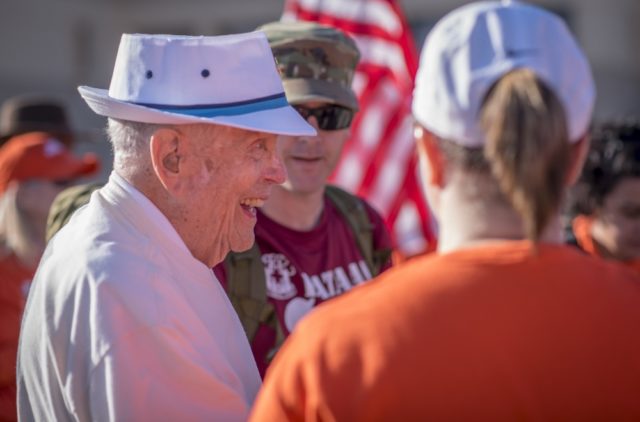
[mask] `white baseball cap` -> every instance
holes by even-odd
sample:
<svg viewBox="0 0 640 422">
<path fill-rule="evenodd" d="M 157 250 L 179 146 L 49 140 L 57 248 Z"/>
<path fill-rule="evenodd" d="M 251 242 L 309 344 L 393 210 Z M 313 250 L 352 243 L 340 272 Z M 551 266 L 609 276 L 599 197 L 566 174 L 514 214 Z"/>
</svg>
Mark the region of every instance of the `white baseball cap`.
<svg viewBox="0 0 640 422">
<path fill-rule="evenodd" d="M 109 90 L 81 86 L 78 91 L 93 111 L 100 115 L 130 121 L 161 124 L 211 123 L 255 131 L 289 135 L 315 135 L 316 131 L 287 102 L 282 83 L 266 36 L 260 31 L 250 33 L 221 36 L 191 36 L 124 34 L 120 43 Z"/>
<path fill-rule="evenodd" d="M 478 2 L 456 9 L 437 23 L 426 39 L 422 52 L 416 80 L 412 110 L 416 120 L 435 135 L 468 147 L 481 147 L 484 143 L 484 136 L 479 124 L 479 112 L 488 91 L 497 80 L 514 69 L 525 68 L 534 72 L 558 97 L 565 111 L 570 141 L 575 143 L 588 131 L 595 100 L 595 86 L 588 61 L 561 18 L 541 8 L 516 2 Z"/>
</svg>

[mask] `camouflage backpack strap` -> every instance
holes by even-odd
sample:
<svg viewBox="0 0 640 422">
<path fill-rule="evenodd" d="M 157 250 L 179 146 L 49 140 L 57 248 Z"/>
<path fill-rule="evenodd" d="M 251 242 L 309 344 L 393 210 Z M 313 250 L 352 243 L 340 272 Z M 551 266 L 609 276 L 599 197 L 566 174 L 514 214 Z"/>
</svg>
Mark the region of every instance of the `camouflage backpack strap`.
<svg viewBox="0 0 640 422">
<path fill-rule="evenodd" d="M 67 188 L 59 193 L 51 204 L 46 227 L 46 241 L 48 242 L 69 220 L 74 212 L 79 208 L 88 203 L 91 195 L 94 191 L 102 187 L 102 183 L 88 183 Z"/>
<path fill-rule="evenodd" d="M 325 191 L 327 196 L 345 218 L 355 236 L 358 247 L 373 277 L 379 274 L 382 267 L 389 260 L 392 251 L 388 248 L 379 249 L 375 249 L 373 235 L 374 227 L 369 218 L 362 199 L 334 185 L 327 185 Z"/>
<path fill-rule="evenodd" d="M 242 253 L 230 252 L 225 259 L 225 266 L 227 285 L 227 293 L 232 304 L 237 313 L 250 342 L 252 341 L 260 324 L 277 325 L 275 310 L 273 306 L 267 299 L 265 274 L 260 252 L 255 242 L 251 249 Z"/>
</svg>

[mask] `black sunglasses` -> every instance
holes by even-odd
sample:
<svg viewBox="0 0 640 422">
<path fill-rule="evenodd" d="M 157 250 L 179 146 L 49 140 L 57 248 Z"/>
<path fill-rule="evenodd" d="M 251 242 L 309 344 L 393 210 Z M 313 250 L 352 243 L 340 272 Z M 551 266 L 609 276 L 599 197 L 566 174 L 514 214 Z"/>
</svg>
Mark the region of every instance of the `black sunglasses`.
<svg viewBox="0 0 640 422">
<path fill-rule="evenodd" d="M 317 121 L 319 130 L 331 131 L 348 128 L 352 121 L 354 113 L 352 109 L 336 105 L 330 105 L 314 108 L 310 108 L 299 105 L 293 105 L 293 107 L 306 121 L 311 116 L 315 117 Z"/>
</svg>

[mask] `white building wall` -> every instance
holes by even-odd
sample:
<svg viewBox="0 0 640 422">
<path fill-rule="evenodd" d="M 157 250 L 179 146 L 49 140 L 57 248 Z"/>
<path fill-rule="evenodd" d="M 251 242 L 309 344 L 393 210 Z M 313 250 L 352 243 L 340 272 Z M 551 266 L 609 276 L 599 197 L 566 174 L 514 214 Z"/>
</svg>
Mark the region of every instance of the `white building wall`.
<svg viewBox="0 0 640 422">
<path fill-rule="evenodd" d="M 27 92 L 47 93 L 61 99 L 70 107 L 73 122 L 78 128 L 100 130 L 105 120 L 92 114 L 76 93 L 76 86 L 83 84 L 100 87 L 108 86 L 120 34 L 124 32 L 153 32 L 203 34 L 208 35 L 251 30 L 260 24 L 279 18 L 284 0 L 0 0 L 0 101 L 10 96 Z M 532 3 L 540 4 L 560 12 L 566 17 L 593 66 L 599 93 L 596 108 L 596 117 L 640 116 L 640 57 L 637 46 L 640 35 L 640 0 L 536 0 Z M 401 0 L 408 19 L 413 24 L 431 24 L 453 8 L 468 2 L 459 0 Z M 103 140 L 99 145 L 104 154 L 108 155 L 108 147 Z M 415 40 L 418 47 L 423 40 Z"/>
</svg>

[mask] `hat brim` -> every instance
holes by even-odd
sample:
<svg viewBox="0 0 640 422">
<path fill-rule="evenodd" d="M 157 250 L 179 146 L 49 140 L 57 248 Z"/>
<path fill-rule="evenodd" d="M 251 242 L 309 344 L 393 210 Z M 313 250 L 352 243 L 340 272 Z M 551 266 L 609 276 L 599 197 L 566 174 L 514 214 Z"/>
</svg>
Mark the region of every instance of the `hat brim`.
<svg viewBox="0 0 640 422">
<path fill-rule="evenodd" d="M 27 133 L 36 132 L 44 132 L 66 137 L 69 139 L 68 145 L 79 139 L 82 133 L 78 131 L 72 130 L 70 128 L 53 125 L 38 124 L 36 125 L 20 127 L 14 130 L 2 132 L 0 134 L 0 146 L 11 138 L 17 136 Z"/>
<path fill-rule="evenodd" d="M 337 83 L 314 79 L 294 78 L 296 79 L 287 79 L 283 80 L 283 84 L 288 101 L 293 104 L 297 104 L 307 102 L 318 101 L 336 104 L 349 108 L 355 111 L 359 109 L 358 101 L 352 90 Z"/>
<path fill-rule="evenodd" d="M 80 159 L 70 156 L 64 166 L 62 165 L 58 166 L 59 170 L 53 173 L 48 177 L 52 180 L 63 181 L 74 180 L 86 176 L 90 176 L 96 174 L 100 166 L 98 158 L 93 153 L 87 153 Z"/>
<path fill-rule="evenodd" d="M 146 106 L 115 99 L 108 95 L 108 90 L 82 86 L 78 88 L 80 94 L 94 112 L 105 117 L 130 121 L 157 124 L 215 124 L 253 131 L 293 136 L 316 135 L 316 130 L 290 106 L 280 107 L 246 113 L 206 117 L 195 116 L 153 108 Z"/>
</svg>

